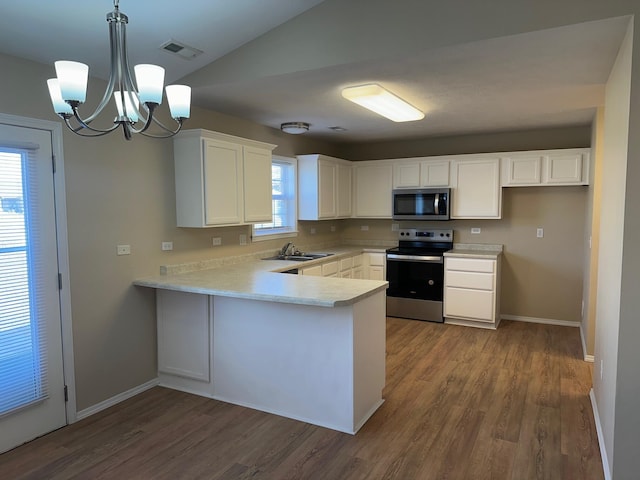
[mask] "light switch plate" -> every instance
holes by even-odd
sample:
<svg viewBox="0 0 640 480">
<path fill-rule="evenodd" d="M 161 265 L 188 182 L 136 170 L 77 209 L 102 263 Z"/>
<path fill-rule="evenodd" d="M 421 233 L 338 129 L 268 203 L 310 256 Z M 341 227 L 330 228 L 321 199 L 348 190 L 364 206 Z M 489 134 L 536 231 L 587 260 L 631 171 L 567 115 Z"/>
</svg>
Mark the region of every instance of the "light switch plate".
<svg viewBox="0 0 640 480">
<path fill-rule="evenodd" d="M 214 246 L 218 246 L 222 245 L 222 238 L 220 237 L 212 237 L 212 245 Z"/>
<path fill-rule="evenodd" d="M 543 228 L 537 228 L 536 234 L 537 238 L 543 238 L 544 236 L 544 232 Z"/>
<path fill-rule="evenodd" d="M 117 254 L 118 256 L 125 255 L 130 255 L 131 253 L 131 249 L 130 245 L 120 244 L 122 245 L 117 245 Z"/>
<path fill-rule="evenodd" d="M 471 234 L 480 234 L 481 232 L 481 228 L 475 227 L 473 228 L 471 228 Z"/>
<path fill-rule="evenodd" d="M 173 242 L 162 242 L 161 247 L 162 251 L 172 251 L 173 249 Z"/>
</svg>

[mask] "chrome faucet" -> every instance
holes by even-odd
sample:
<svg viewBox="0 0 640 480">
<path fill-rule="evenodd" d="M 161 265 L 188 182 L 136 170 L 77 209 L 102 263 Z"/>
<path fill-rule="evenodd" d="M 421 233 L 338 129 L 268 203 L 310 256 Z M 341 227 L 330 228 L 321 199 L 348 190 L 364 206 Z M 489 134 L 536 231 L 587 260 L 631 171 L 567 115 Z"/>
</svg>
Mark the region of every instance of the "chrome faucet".
<svg viewBox="0 0 640 480">
<path fill-rule="evenodd" d="M 295 251 L 295 247 L 293 243 L 291 242 L 286 243 L 279 253 L 283 256 L 290 255 Z"/>
</svg>

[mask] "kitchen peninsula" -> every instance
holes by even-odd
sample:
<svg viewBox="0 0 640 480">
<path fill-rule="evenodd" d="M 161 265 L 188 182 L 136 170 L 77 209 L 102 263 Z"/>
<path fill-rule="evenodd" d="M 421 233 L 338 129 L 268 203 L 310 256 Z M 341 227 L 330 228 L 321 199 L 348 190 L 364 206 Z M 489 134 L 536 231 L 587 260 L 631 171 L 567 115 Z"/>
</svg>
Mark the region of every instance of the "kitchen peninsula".
<svg viewBox="0 0 640 480">
<path fill-rule="evenodd" d="M 385 381 L 385 281 L 291 275 L 278 273 L 296 266 L 301 262 L 257 260 L 216 268 L 135 280 L 134 285 L 156 288 L 158 333 L 158 374 L 160 385 L 280 415 L 354 435 L 382 403 L 382 391 Z M 305 265 L 321 262 L 309 260 Z"/>
</svg>

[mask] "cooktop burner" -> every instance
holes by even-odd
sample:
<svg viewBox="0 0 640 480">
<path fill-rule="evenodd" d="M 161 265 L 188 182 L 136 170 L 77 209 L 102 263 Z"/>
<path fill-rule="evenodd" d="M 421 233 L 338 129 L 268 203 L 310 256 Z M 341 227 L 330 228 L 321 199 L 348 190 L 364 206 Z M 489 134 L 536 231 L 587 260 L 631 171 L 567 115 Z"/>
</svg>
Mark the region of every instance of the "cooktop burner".
<svg viewBox="0 0 640 480">
<path fill-rule="evenodd" d="M 418 254 L 425 255 L 440 255 L 453 248 L 453 230 L 444 230 L 440 229 L 436 230 L 402 229 L 399 232 L 399 243 L 398 247 L 388 249 L 386 253 L 391 253 L 407 255 L 414 255 Z"/>
</svg>

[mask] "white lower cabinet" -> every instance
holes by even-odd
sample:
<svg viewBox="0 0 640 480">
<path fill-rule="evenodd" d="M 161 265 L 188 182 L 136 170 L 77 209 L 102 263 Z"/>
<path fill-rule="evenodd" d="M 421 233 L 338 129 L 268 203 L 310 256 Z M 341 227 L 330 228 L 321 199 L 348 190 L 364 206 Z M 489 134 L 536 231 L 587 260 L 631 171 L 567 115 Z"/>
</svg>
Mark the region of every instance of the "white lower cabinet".
<svg viewBox="0 0 640 480">
<path fill-rule="evenodd" d="M 159 289 L 156 291 L 157 311 L 158 369 L 160 384 L 186 391 L 197 392 L 201 391 L 213 393 L 212 364 L 211 346 L 213 333 L 211 319 L 213 297 L 207 295 Z"/>
<path fill-rule="evenodd" d="M 309 276 L 322 276 L 322 265 L 313 265 L 315 266 L 304 267 L 306 268 L 299 269 L 299 274 Z"/>
<path fill-rule="evenodd" d="M 376 280 L 380 280 L 384 281 L 386 278 L 386 255 L 383 253 L 368 252 L 363 254 L 364 258 L 364 263 L 366 267 L 366 272 L 365 274 L 367 279 Z"/>
<path fill-rule="evenodd" d="M 496 259 L 490 258 L 457 257 L 445 256 L 444 301 L 444 314 L 446 322 L 488 328 L 496 328 L 499 322 L 499 302 L 500 254 Z"/>
<path fill-rule="evenodd" d="M 321 263 L 299 269 L 299 274 L 310 276 L 338 277 L 343 278 L 364 279 L 385 280 L 386 274 L 385 266 L 386 260 L 385 253 L 367 252 L 339 258 L 335 260 L 326 260 Z"/>
</svg>

